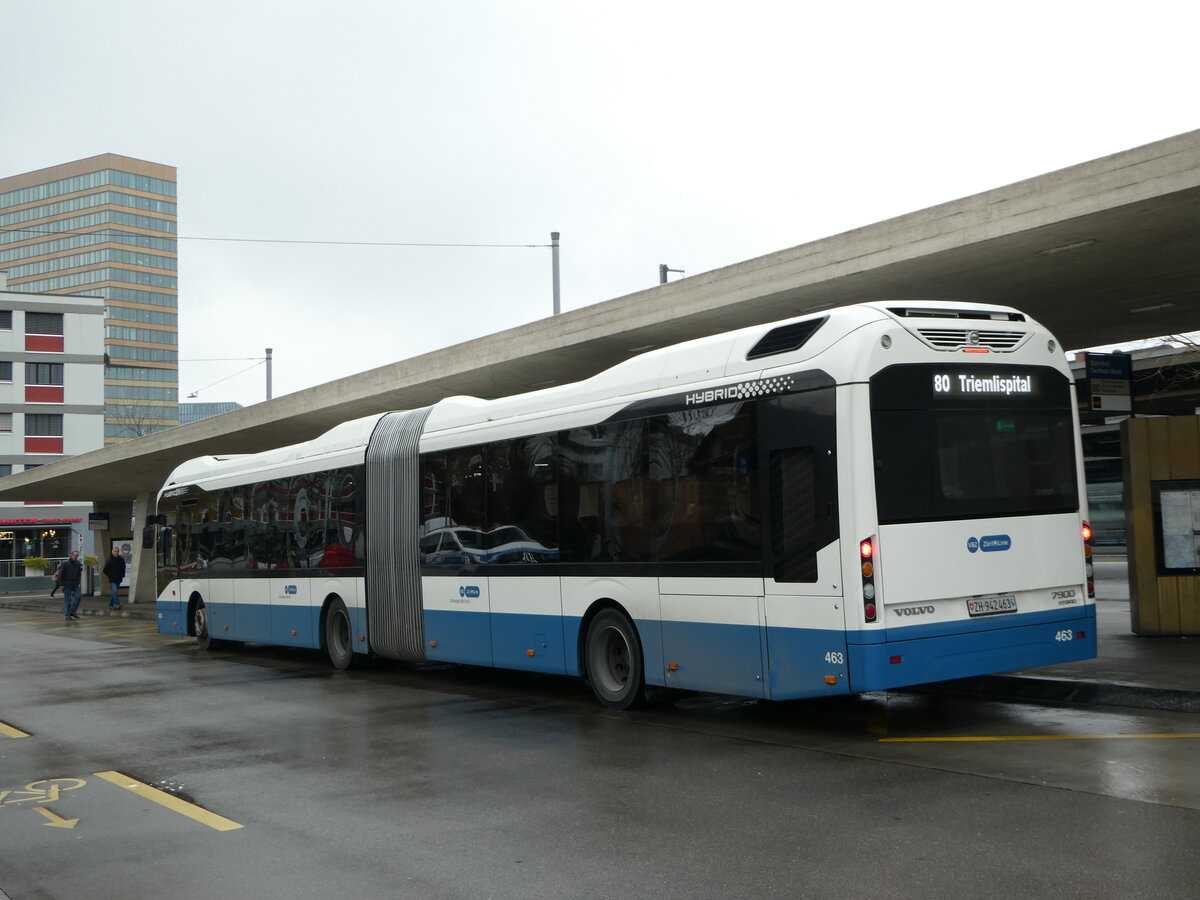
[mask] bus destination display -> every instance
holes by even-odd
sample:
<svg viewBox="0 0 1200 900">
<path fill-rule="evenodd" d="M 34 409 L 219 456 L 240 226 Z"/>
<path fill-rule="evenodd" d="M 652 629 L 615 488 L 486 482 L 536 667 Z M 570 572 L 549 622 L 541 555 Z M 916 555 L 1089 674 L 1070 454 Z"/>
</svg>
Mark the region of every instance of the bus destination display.
<svg viewBox="0 0 1200 900">
<path fill-rule="evenodd" d="M 1033 375 L 1010 374 L 981 376 L 970 373 L 954 373 L 934 372 L 932 376 L 932 386 L 935 394 L 950 395 L 1031 395 L 1035 393 L 1036 387 Z"/>
</svg>

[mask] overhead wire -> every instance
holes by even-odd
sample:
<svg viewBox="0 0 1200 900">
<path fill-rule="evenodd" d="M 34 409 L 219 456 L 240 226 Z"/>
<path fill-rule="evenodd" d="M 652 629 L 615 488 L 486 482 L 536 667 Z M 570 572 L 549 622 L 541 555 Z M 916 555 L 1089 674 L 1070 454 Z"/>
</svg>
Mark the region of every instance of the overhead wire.
<svg viewBox="0 0 1200 900">
<path fill-rule="evenodd" d="M 251 370 L 265 364 L 267 358 L 254 358 L 258 360 L 252 365 L 203 387 L 196 389 L 187 395 L 189 398 L 198 395 L 199 393 Z"/>
</svg>

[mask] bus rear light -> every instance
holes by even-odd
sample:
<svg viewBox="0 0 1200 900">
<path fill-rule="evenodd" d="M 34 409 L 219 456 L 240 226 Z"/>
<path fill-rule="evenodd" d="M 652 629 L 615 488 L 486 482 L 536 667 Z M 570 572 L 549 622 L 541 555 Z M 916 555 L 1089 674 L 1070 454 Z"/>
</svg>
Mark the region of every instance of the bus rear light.
<svg viewBox="0 0 1200 900">
<path fill-rule="evenodd" d="M 1085 571 L 1087 595 L 1089 599 L 1095 599 L 1094 567 L 1092 561 L 1092 549 L 1091 542 L 1093 533 L 1089 523 L 1083 520 L 1081 528 L 1081 535 L 1083 540 L 1084 548 Z"/>
<path fill-rule="evenodd" d="M 876 536 L 872 535 L 871 537 L 861 540 L 859 546 L 859 551 L 861 559 L 862 593 L 864 604 L 864 620 L 869 623 L 877 621 L 877 608 L 875 603 L 876 593 L 876 588 L 874 583 Z"/>
<path fill-rule="evenodd" d="M 988 353 L 991 351 L 987 348 L 979 347 L 970 347 L 966 348 L 963 348 L 962 352 L 967 353 Z"/>
</svg>

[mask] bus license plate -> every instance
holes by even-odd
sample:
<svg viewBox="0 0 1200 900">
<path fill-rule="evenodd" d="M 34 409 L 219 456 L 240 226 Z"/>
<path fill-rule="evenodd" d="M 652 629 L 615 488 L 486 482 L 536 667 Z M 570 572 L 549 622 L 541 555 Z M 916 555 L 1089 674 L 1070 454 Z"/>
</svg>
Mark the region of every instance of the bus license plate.
<svg viewBox="0 0 1200 900">
<path fill-rule="evenodd" d="M 967 609 L 970 616 L 974 617 L 1017 612 L 1017 602 L 1015 596 L 1008 595 L 1006 596 L 999 596 L 976 598 L 967 600 Z"/>
</svg>

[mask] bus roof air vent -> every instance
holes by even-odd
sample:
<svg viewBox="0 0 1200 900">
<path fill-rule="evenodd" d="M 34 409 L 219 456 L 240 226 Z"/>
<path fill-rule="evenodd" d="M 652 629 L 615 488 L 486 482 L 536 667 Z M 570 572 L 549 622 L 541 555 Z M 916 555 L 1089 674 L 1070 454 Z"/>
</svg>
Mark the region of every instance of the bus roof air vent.
<svg viewBox="0 0 1200 900">
<path fill-rule="evenodd" d="M 1021 313 L 998 310 L 993 311 L 977 309 L 950 309 L 916 306 L 918 307 L 889 307 L 888 312 L 900 318 L 938 318 L 971 319 L 1017 322 L 1026 322 L 1026 317 Z"/>
<path fill-rule="evenodd" d="M 773 329 L 761 338 L 747 354 L 746 359 L 750 360 L 799 350 L 808 340 L 827 320 L 826 316 L 785 325 Z"/>
<path fill-rule="evenodd" d="M 1029 335 L 1024 332 L 989 330 L 972 330 L 965 328 L 917 328 L 916 332 L 926 343 L 939 350 L 958 350 L 966 348 L 985 348 L 992 352 L 1007 352 L 1017 349 Z"/>
</svg>

